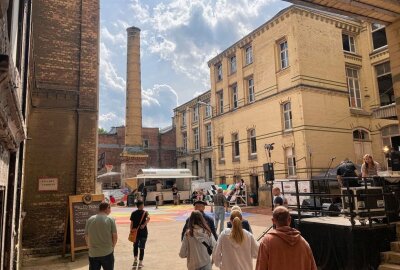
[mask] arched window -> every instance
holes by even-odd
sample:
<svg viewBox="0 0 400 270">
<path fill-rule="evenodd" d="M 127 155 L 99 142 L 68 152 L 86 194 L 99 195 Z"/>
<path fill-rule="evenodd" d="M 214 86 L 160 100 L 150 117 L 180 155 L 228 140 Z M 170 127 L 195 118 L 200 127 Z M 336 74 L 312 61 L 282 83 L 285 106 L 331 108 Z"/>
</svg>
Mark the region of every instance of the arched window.
<svg viewBox="0 0 400 270">
<path fill-rule="evenodd" d="M 363 156 L 368 153 L 372 155 L 372 145 L 369 132 L 366 129 L 360 128 L 353 130 L 353 138 L 355 155 L 356 159 L 355 162 L 359 164 L 363 163 Z"/>
<path fill-rule="evenodd" d="M 369 141 L 370 139 L 369 133 L 365 130 L 361 129 L 358 129 L 353 131 L 353 140 L 358 141 Z"/>
</svg>

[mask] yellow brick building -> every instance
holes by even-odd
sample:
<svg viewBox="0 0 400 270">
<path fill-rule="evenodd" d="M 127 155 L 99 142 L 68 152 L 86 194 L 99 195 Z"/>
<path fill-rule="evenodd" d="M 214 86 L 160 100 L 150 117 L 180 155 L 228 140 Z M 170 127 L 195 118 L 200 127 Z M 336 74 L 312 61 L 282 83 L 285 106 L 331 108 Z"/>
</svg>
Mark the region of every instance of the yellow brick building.
<svg viewBox="0 0 400 270">
<path fill-rule="evenodd" d="M 372 153 L 376 160 L 384 166 L 386 162 L 382 149 L 384 145 L 399 147 L 399 131 L 395 120 L 377 118 L 383 105 L 389 108 L 394 101 L 388 51 L 382 35 L 385 29 L 378 25 L 374 25 L 345 17 L 292 5 L 209 61 L 211 84 L 210 104 L 213 111 L 212 123 L 214 179 L 217 183 L 232 183 L 237 179 L 243 178 L 249 187 L 249 191 L 256 191 L 263 180 L 262 164 L 267 162 L 264 145 L 274 143 L 275 148 L 272 152 L 276 178 L 306 178 L 324 173 L 333 156 L 335 166 L 343 159 L 347 157 L 359 164 L 364 153 Z M 182 144 L 177 134 L 178 147 Z"/>
</svg>

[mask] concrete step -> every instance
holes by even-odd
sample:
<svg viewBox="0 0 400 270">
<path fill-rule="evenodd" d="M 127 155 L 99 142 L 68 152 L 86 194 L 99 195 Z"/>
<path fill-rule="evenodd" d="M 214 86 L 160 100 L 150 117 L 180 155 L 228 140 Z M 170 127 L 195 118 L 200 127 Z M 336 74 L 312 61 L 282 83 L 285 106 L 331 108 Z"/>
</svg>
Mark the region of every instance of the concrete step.
<svg viewBox="0 0 400 270">
<path fill-rule="evenodd" d="M 395 241 L 397 242 L 392 242 L 390 243 L 391 247 L 391 251 L 400 252 L 400 241 Z"/>
<path fill-rule="evenodd" d="M 396 264 L 400 265 L 400 253 L 398 252 L 390 251 L 386 251 L 388 252 L 381 252 L 381 262 L 383 263 L 387 263 Z"/>
<path fill-rule="evenodd" d="M 385 263 L 386 264 L 381 264 L 378 268 L 378 270 L 400 270 L 400 265 L 395 264 L 391 264 Z"/>
</svg>

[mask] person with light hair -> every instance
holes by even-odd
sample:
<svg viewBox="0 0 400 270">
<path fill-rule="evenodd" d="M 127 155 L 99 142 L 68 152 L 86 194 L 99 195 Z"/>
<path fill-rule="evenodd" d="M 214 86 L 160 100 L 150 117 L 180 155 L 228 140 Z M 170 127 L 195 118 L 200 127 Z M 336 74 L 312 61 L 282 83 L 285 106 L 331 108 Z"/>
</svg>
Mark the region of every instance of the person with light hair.
<svg viewBox="0 0 400 270">
<path fill-rule="evenodd" d="M 219 233 L 220 233 L 224 230 L 225 213 L 228 209 L 227 210 L 228 203 L 221 187 L 220 186 L 217 190 L 217 194 L 213 196 L 214 211 L 214 215 L 215 227 L 217 231 L 218 225 L 219 223 Z"/>
<path fill-rule="evenodd" d="M 261 241 L 256 264 L 256 270 L 286 269 L 307 270 L 318 270 L 310 247 L 306 240 L 301 236 L 299 231 L 290 227 L 291 218 L 288 209 L 282 206 L 279 206 L 274 209 L 272 221 L 276 228 L 266 234 Z"/>
<path fill-rule="evenodd" d="M 253 258 L 257 258 L 258 248 L 258 244 L 252 234 L 242 228 L 242 214 L 236 210 L 231 212 L 230 220 L 232 224 L 232 228 L 226 228 L 219 236 L 216 247 L 213 251 L 212 257 L 215 265 L 222 270 L 229 270 L 233 269 L 238 270 L 248 270 L 253 269 Z"/>
<path fill-rule="evenodd" d="M 376 176 L 378 175 L 378 171 L 380 171 L 380 164 L 373 160 L 373 159 L 372 155 L 368 154 L 365 154 L 363 158 L 364 161 L 361 167 L 362 178 L 363 177 L 369 177 Z"/>
<path fill-rule="evenodd" d="M 249 223 L 246 219 L 242 218 L 242 228 L 246 230 L 251 233 L 253 233 L 251 227 Z M 242 213 L 242 211 L 240 207 L 241 206 L 235 205 L 231 208 L 231 212 L 238 211 L 241 215 Z M 227 228 L 232 228 L 232 224 L 231 221 L 228 221 L 227 224 Z"/>
</svg>

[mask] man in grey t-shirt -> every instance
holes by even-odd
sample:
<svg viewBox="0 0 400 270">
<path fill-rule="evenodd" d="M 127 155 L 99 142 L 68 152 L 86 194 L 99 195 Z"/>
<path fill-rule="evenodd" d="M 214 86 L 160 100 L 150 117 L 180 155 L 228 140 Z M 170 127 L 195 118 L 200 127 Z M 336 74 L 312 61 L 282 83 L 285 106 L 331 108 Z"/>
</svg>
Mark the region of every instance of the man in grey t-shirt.
<svg viewBox="0 0 400 270">
<path fill-rule="evenodd" d="M 85 239 L 87 244 L 89 248 L 89 270 L 100 270 L 102 266 L 104 270 L 114 270 L 114 256 L 113 254 L 114 248 L 117 242 L 117 231 L 115 221 L 114 219 L 107 216 L 110 214 L 111 210 L 110 204 L 103 202 L 99 204 L 99 213 L 89 218 L 86 223 L 85 232 Z"/>
</svg>

